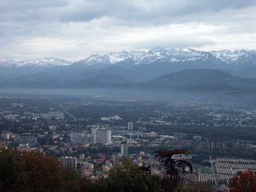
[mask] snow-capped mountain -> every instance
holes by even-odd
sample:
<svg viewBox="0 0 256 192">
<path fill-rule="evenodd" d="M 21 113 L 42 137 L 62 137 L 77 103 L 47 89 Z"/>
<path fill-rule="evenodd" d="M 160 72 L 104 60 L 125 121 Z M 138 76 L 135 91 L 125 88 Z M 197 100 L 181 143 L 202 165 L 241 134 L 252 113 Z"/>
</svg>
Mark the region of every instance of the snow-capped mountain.
<svg viewBox="0 0 256 192">
<path fill-rule="evenodd" d="M 91 66 L 97 64 L 103 64 L 105 65 L 116 64 L 123 61 L 129 60 L 134 61 L 134 65 L 143 64 L 147 64 L 152 63 L 157 61 L 162 62 L 168 62 L 172 63 L 179 62 L 195 61 L 200 60 L 205 61 L 209 60 L 213 60 L 217 64 L 223 63 L 226 64 L 236 64 L 243 63 L 256 58 L 256 50 L 241 50 L 231 51 L 227 50 L 219 51 L 214 51 L 208 52 L 191 49 L 165 49 L 160 47 L 156 47 L 148 51 L 137 51 L 131 52 L 127 51 L 117 52 L 101 55 L 98 54 L 90 56 L 84 60 L 80 61 L 87 66 Z"/>
<path fill-rule="evenodd" d="M 218 59 L 219 59 L 223 62 L 230 63 L 228 64 L 240 61 L 247 61 L 251 59 L 255 59 L 256 55 L 256 50 L 238 50 L 231 52 L 233 51 L 227 50 L 224 50 L 220 51 L 211 51 L 210 53 Z"/>
<path fill-rule="evenodd" d="M 67 66 L 72 64 L 72 62 L 61 59 L 50 57 L 49 58 L 37 59 L 31 60 L 27 60 L 16 62 L 12 60 L 7 61 L 3 62 L 0 62 L 0 65 L 7 67 L 48 67 L 63 66 Z"/>
<path fill-rule="evenodd" d="M 228 65 L 232 64 L 239 67 L 246 67 L 251 66 L 256 64 L 256 50 L 240 50 L 232 51 L 228 50 L 218 51 L 214 51 L 208 52 L 191 49 L 165 49 L 160 47 L 156 47 L 147 51 L 128 51 L 114 52 L 106 54 L 94 54 L 86 58 L 86 59 L 71 63 L 72 62 L 61 59 L 53 58 L 48 58 L 29 60 L 16 62 L 11 60 L 6 62 L 0 61 L 0 66 L 16 68 L 28 67 L 35 68 L 46 68 L 64 66 L 72 66 L 72 65 L 81 67 L 100 66 L 105 66 L 119 64 L 123 62 L 130 63 L 130 65 L 128 66 L 155 63 L 171 63 L 198 62 L 210 62 L 216 65 Z"/>
<path fill-rule="evenodd" d="M 243 85 L 244 88 L 240 89 L 235 86 L 236 82 L 234 79 L 238 76 L 244 78 L 256 78 L 256 51 L 241 50 L 239 51 L 227 51 L 229 50 L 207 52 L 190 49 L 166 49 L 159 47 L 146 51 L 131 51 L 114 52 L 106 54 L 94 54 L 83 60 L 72 63 L 61 59 L 51 58 L 38 59 L 18 62 L 10 61 L 0 63 L 0 78 L 2 78 L 2 86 L 8 87 L 43 88 L 72 88 L 95 87 L 120 87 L 137 87 L 137 83 L 143 87 L 145 82 L 149 82 L 149 85 L 145 84 L 146 88 L 150 90 L 150 84 L 158 78 L 161 85 L 163 82 L 161 78 L 166 76 L 165 80 L 168 81 L 163 87 L 170 85 L 169 81 L 173 80 L 182 81 L 187 78 L 191 79 L 188 74 L 192 71 L 199 71 L 192 74 L 199 77 L 204 70 L 212 73 L 208 80 L 213 88 L 218 90 L 219 82 L 225 80 L 226 83 L 222 84 L 224 90 L 251 90 L 247 87 L 255 84 L 248 80 L 248 86 Z M 191 85 L 191 87 L 200 87 L 202 83 L 207 80 L 200 79 L 195 85 Z M 179 78 L 174 75 L 167 75 L 177 73 L 178 76 L 184 74 Z M 203 85 L 203 89 L 206 90 L 207 86 Z M 232 80 L 230 75 L 235 76 Z"/>
<path fill-rule="evenodd" d="M 122 61 L 129 60 L 127 59 L 133 60 L 135 65 L 142 64 L 147 64 L 152 63 L 156 61 L 167 62 L 179 62 L 198 60 L 198 59 L 207 58 L 207 52 L 195 51 L 197 50 L 189 49 L 175 49 L 167 50 L 160 47 L 156 47 L 156 48 L 150 50 L 146 52 L 147 51 L 136 51 L 130 52 L 126 51 L 118 52 L 114 52 L 107 54 L 102 55 L 96 54 L 90 56 L 84 60 L 81 61 L 86 65 L 89 66 L 96 64 L 115 64 Z"/>
</svg>

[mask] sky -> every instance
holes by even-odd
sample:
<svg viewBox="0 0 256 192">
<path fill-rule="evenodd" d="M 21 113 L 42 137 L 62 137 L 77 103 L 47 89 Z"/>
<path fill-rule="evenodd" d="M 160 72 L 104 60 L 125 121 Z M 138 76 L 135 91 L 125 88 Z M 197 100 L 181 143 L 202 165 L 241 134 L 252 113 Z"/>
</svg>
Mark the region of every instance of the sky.
<svg viewBox="0 0 256 192">
<path fill-rule="evenodd" d="M 92 54 L 101 54 L 125 50 L 130 51 L 147 50 L 158 46 L 165 48 L 189 48 L 206 51 L 228 49 L 233 51 L 243 49 L 256 50 L 256 0 L 138 0 L 42 0 L 38 1 L 34 0 L 4 0 L 0 2 L 0 60 L 16 60 L 16 61 L 47 57 L 54 57 L 71 61 L 75 61 L 84 59 Z"/>
</svg>

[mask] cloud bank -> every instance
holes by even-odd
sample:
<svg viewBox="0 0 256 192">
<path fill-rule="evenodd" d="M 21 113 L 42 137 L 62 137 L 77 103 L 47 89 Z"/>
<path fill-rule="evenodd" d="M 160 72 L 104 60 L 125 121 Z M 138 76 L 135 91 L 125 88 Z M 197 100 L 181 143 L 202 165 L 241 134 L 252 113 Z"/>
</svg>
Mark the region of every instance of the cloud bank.
<svg viewBox="0 0 256 192">
<path fill-rule="evenodd" d="M 167 48 L 188 47 L 202 50 L 239 49 L 256 49 L 256 1 L 237 1 L 233 0 L 229 1 L 215 0 L 217 1 L 205 0 L 206 1 L 192 0 L 174 1 L 164 0 L 117 1 L 111 0 L 54 0 L 56 1 L 46 0 L 37 1 L 31 0 L 11 0 L 0 2 L 0 60 L 12 59 L 17 60 L 29 59 L 41 57 L 56 57 L 68 60 L 76 60 L 83 59 L 93 53 L 104 53 L 113 51 L 149 49 L 158 46 Z"/>
</svg>

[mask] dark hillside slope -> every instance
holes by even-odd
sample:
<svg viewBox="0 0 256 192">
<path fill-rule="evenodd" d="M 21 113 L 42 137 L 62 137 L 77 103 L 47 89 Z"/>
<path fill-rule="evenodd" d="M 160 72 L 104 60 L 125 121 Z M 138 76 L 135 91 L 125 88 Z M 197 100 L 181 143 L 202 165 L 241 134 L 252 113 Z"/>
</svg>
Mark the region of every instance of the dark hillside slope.
<svg viewBox="0 0 256 192">
<path fill-rule="evenodd" d="M 191 69 L 189 70 L 183 70 L 179 72 L 167 74 L 160 77 L 144 83 L 140 84 L 139 83 L 139 87 L 150 89 L 171 89 L 187 91 L 214 91 L 212 92 L 220 91 L 224 91 L 247 92 L 254 92 L 256 89 L 256 79 L 248 78 L 244 78 L 236 76 L 223 72 L 219 70 L 211 69 Z"/>
</svg>

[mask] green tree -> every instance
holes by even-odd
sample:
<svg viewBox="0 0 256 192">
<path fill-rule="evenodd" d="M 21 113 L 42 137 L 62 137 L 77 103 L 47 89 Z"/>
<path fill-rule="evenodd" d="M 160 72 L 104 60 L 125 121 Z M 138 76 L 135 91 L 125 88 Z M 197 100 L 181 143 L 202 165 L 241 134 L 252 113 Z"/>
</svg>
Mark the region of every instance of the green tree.
<svg viewBox="0 0 256 192">
<path fill-rule="evenodd" d="M 21 155 L 21 154 L 18 153 L 9 149 L 5 150 L 7 149 L 2 148 L 0 154 L 0 191 L 25 191 L 27 183 L 27 176 L 25 173 L 25 162 Z"/>
<path fill-rule="evenodd" d="M 136 191 L 147 192 L 154 192 L 161 191 L 158 181 L 159 181 L 159 176 L 153 175 L 144 175 L 143 171 L 136 165 L 133 163 L 131 159 L 124 159 L 121 163 L 117 163 L 106 173 L 106 177 L 102 177 L 97 181 L 103 190 L 103 191 L 124 192 L 132 192 Z"/>
<path fill-rule="evenodd" d="M 68 192 L 80 192 L 87 191 L 85 192 L 95 191 L 93 187 L 93 185 L 91 181 L 85 177 L 80 174 L 78 174 L 72 167 L 68 167 L 64 169 L 63 169 L 62 173 L 63 187 L 64 188 L 63 191 Z"/>
<path fill-rule="evenodd" d="M 195 182 L 194 184 L 190 184 L 182 185 L 181 183 L 175 188 L 174 192 L 210 192 L 214 191 L 210 183 L 206 182 Z"/>
</svg>

